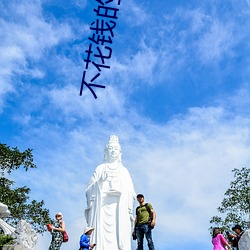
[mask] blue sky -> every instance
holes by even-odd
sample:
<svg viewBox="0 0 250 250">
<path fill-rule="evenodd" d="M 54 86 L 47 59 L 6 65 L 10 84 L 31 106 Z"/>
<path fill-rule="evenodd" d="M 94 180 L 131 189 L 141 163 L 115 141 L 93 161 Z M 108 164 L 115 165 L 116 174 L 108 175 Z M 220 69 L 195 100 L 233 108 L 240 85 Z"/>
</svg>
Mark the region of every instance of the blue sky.
<svg viewBox="0 0 250 250">
<path fill-rule="evenodd" d="M 107 86 L 103 89 L 96 89 L 97 100 L 84 85 L 82 97 L 79 94 L 86 55 L 92 33 L 90 26 L 96 19 L 93 9 L 98 7 L 97 1 L 77 0 L 68 1 L 58 0 L 10 1 L 0 0 L 0 134 L 1 142 L 21 149 L 32 148 L 38 168 L 27 173 L 20 170 L 11 176 L 17 186 L 26 185 L 32 189 L 31 198 L 43 199 L 53 215 L 59 210 L 63 213 L 70 239 L 61 249 L 77 249 L 80 236 L 84 228 L 85 188 L 96 166 L 103 161 L 104 147 L 110 135 L 115 134 L 119 136 L 123 152 L 123 162 L 130 172 L 137 193 L 144 193 L 147 201 L 152 203 L 157 214 L 157 224 L 153 235 L 157 250 L 196 249 L 212 249 L 211 240 L 208 230 L 210 218 L 214 215 L 232 178 L 232 169 L 249 166 L 250 154 L 250 111 L 249 57 L 250 51 L 250 0 L 228 0 L 178 1 L 174 0 L 150 1 L 121 0 L 112 45 L 112 57 L 105 62 L 111 69 L 102 69 L 101 74 L 94 83 Z M 50 242 L 50 233 L 45 233 L 38 241 L 37 250 L 47 249 Z M 91 75 L 94 71 L 93 67 L 87 71 Z M 118 6 L 116 1 L 109 6 Z"/>
</svg>

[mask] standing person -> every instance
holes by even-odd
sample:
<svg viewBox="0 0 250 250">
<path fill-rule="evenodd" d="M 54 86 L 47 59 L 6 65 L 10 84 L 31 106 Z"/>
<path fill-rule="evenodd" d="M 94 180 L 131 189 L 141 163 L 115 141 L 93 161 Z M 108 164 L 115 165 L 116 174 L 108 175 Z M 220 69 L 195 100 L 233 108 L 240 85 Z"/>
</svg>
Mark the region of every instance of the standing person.
<svg viewBox="0 0 250 250">
<path fill-rule="evenodd" d="M 227 238 L 229 243 L 232 247 L 233 250 L 237 250 L 237 243 L 235 239 L 236 239 L 234 234 L 232 234 L 228 232 L 226 232 Z"/>
<path fill-rule="evenodd" d="M 94 243 L 95 244 L 90 244 L 90 236 L 92 232 L 95 229 L 91 227 L 86 227 L 84 231 L 84 232 L 80 238 L 80 249 L 78 250 L 90 250 L 94 248 L 96 244 Z"/>
<path fill-rule="evenodd" d="M 137 201 L 138 201 L 140 205 L 136 208 L 136 216 L 134 224 L 134 230 L 133 235 L 136 234 L 138 245 L 138 250 L 143 250 L 143 246 L 144 234 L 149 245 L 148 246 L 149 250 L 155 250 L 153 241 L 152 236 L 152 230 L 155 225 L 156 221 L 156 214 L 151 204 L 149 203 L 145 203 L 143 194 L 138 194 L 137 197 Z M 150 222 L 149 221 L 150 217 L 152 218 Z"/>
<path fill-rule="evenodd" d="M 63 216 L 61 212 L 57 212 L 55 216 L 56 220 L 56 222 L 54 226 L 52 224 L 51 228 L 52 240 L 50 245 L 49 250 L 60 250 L 61 244 L 62 246 L 63 238 L 63 234 L 62 234 L 66 229 L 65 224 L 66 223 L 62 220 Z"/>
<path fill-rule="evenodd" d="M 213 250 L 223 250 L 227 249 L 225 247 L 226 245 L 229 249 L 233 249 L 232 248 L 228 242 L 226 240 L 221 232 L 220 228 L 216 227 L 214 229 L 213 227 L 212 243 L 214 247 L 213 246 Z"/>
<path fill-rule="evenodd" d="M 239 248 L 238 243 L 240 239 L 244 232 L 241 226 L 240 225 L 236 225 L 231 229 L 237 234 L 235 235 L 236 234 L 231 234 L 231 235 L 234 239 L 234 243 L 236 247 L 237 250 L 239 250 Z"/>
<path fill-rule="evenodd" d="M 104 151 L 104 163 L 99 165 L 95 170 L 86 189 L 87 208 L 85 211 L 85 217 L 88 225 L 90 225 L 95 228 L 91 236 L 91 241 L 97 243 L 95 250 L 131 250 L 131 229 L 133 225 L 134 218 L 133 217 L 133 207 L 136 194 L 135 193 L 131 177 L 128 170 L 123 166 L 121 157 L 122 153 L 121 145 L 120 145 L 118 136 L 111 135 Z"/>
</svg>

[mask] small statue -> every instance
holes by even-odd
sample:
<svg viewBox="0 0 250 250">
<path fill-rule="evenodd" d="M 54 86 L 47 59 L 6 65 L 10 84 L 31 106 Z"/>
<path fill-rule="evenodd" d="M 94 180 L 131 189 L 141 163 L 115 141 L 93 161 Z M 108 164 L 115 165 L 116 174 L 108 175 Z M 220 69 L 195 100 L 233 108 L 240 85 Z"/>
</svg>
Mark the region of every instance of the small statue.
<svg viewBox="0 0 250 250">
<path fill-rule="evenodd" d="M 0 202 L 0 218 L 4 218 L 9 216 L 10 215 L 10 211 L 8 210 L 8 206 Z"/>
<path fill-rule="evenodd" d="M 38 239 L 38 237 L 34 229 L 32 229 L 31 225 L 24 220 L 20 220 L 17 225 L 16 230 L 13 236 L 17 239 L 15 239 L 16 244 L 22 245 L 26 250 L 34 250 Z"/>
<path fill-rule="evenodd" d="M 0 228 L 2 228 L 4 232 L 4 234 L 13 236 L 15 244 L 15 245 L 19 245 L 23 247 L 23 249 L 28 250 L 34 250 L 38 239 L 38 237 L 34 229 L 32 229 L 31 225 L 24 220 L 19 221 L 17 225 L 16 229 L 5 222 L 2 218 L 6 218 L 10 215 L 10 211 L 8 210 L 8 206 L 2 203 L 0 203 Z"/>
<path fill-rule="evenodd" d="M 6 223 L 2 218 L 5 218 L 9 216 L 10 215 L 10 211 L 8 210 L 8 206 L 0 202 L 0 227 L 4 232 L 4 234 L 8 235 L 12 235 L 14 233 L 15 229 L 15 228 Z"/>
</svg>

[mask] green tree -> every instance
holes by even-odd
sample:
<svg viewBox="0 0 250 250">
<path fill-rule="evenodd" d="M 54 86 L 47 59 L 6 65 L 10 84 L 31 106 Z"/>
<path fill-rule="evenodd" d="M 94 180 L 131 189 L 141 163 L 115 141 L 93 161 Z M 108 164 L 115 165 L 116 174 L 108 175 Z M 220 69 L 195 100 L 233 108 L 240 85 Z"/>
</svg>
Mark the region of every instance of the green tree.
<svg viewBox="0 0 250 250">
<path fill-rule="evenodd" d="M 233 169 L 232 171 L 234 174 L 234 180 L 230 184 L 230 188 L 225 192 L 223 200 L 221 204 L 216 210 L 223 216 L 213 216 L 210 221 L 212 225 L 220 227 L 224 231 L 230 231 L 233 225 L 238 224 L 247 229 L 250 218 L 250 168 L 243 167 L 242 169 Z"/>
<path fill-rule="evenodd" d="M 14 188 L 14 182 L 6 178 L 6 175 L 10 175 L 12 171 L 22 168 L 24 168 L 26 172 L 28 169 L 37 168 L 33 161 L 32 149 L 28 149 L 22 152 L 16 147 L 15 148 L 11 148 L 5 144 L 0 144 L 0 202 L 6 204 L 11 212 L 11 216 L 5 219 L 10 225 L 15 226 L 19 220 L 23 219 L 30 223 L 36 231 L 38 233 L 42 233 L 46 230 L 45 225 L 53 220 L 50 217 L 48 209 L 44 208 L 44 201 L 30 200 L 29 194 L 31 189 L 25 186 L 18 188 Z"/>
</svg>

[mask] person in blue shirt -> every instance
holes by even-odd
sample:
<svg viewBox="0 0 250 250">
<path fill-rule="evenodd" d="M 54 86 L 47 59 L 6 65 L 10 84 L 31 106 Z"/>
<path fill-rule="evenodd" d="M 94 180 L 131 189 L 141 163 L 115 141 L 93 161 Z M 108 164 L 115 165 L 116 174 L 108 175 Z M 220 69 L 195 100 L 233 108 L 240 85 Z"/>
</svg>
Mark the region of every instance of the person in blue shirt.
<svg viewBox="0 0 250 250">
<path fill-rule="evenodd" d="M 92 250 L 95 246 L 97 244 L 93 243 L 95 244 L 90 244 L 90 236 L 92 232 L 95 229 L 92 227 L 86 227 L 84 231 L 84 232 L 80 238 L 80 249 L 78 250 Z"/>
</svg>

